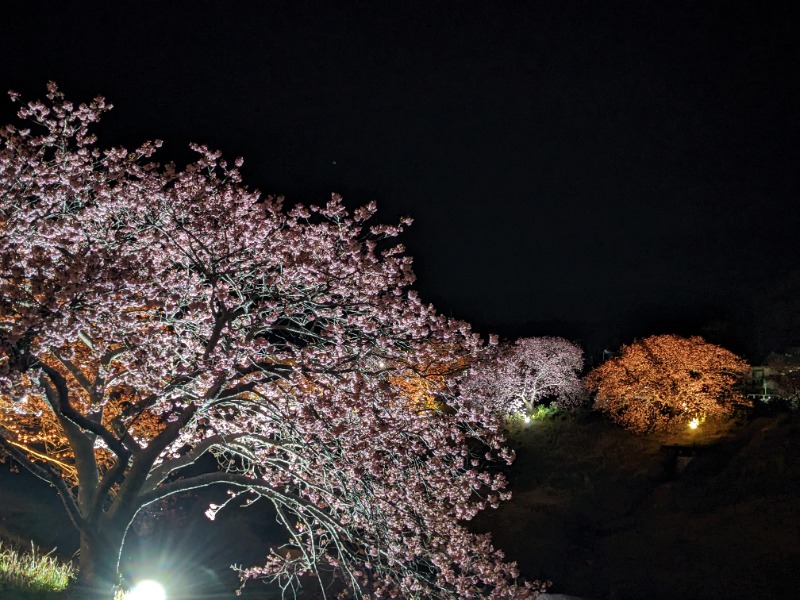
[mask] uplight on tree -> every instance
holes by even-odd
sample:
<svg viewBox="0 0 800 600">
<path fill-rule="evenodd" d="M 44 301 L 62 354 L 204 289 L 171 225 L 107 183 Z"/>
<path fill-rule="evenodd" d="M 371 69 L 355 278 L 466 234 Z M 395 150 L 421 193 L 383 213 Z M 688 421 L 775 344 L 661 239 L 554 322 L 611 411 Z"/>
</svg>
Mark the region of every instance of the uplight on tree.
<svg viewBox="0 0 800 600">
<path fill-rule="evenodd" d="M 164 587 L 158 582 L 151 580 L 144 580 L 135 585 L 126 596 L 126 600 L 166 600 L 167 596 Z"/>
</svg>

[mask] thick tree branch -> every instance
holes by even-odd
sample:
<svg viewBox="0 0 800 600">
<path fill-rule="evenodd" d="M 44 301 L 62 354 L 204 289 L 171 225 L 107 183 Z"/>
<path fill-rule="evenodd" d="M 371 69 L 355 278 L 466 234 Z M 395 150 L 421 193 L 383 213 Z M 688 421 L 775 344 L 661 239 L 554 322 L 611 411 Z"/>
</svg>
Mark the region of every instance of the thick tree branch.
<svg viewBox="0 0 800 600">
<path fill-rule="evenodd" d="M 221 337 L 224 329 L 229 320 L 230 314 L 222 302 L 218 302 L 219 309 L 214 316 L 215 316 L 215 324 L 211 335 L 206 345 L 203 355 L 202 360 L 205 361 L 210 357 Z"/>
<path fill-rule="evenodd" d="M 118 439 L 104 426 L 89 419 L 73 408 L 70 402 L 68 387 L 62 375 L 55 369 L 38 360 L 37 365 L 48 377 L 55 387 L 58 394 L 57 399 L 57 404 L 53 407 L 56 412 L 61 414 L 67 419 L 82 429 L 97 434 L 117 456 L 119 460 L 126 461 L 130 458 L 130 453 Z"/>
<path fill-rule="evenodd" d="M 126 513 L 135 510 L 134 504 L 141 490 L 154 463 L 161 454 L 180 434 L 182 429 L 194 416 L 198 408 L 196 404 L 192 403 L 183 410 L 174 421 L 168 423 L 166 427 L 139 453 L 134 457 L 131 467 L 126 476 L 124 481 L 120 487 L 117 500 L 109 513 L 113 516 Z"/>
<path fill-rule="evenodd" d="M 83 530 L 85 525 L 85 521 L 81 515 L 80 510 L 61 476 L 48 465 L 39 465 L 30 460 L 24 452 L 9 442 L 7 438 L 0 434 L 0 445 L 9 456 L 29 472 L 38 478 L 55 487 L 61 500 L 64 505 L 71 522 L 78 530 Z"/>
<path fill-rule="evenodd" d="M 93 386 L 89 380 L 82 371 L 69 360 L 60 355 L 57 349 L 51 348 L 50 351 L 75 379 L 81 387 L 87 394 L 90 398 L 90 402 L 94 400 L 93 395 Z"/>
</svg>

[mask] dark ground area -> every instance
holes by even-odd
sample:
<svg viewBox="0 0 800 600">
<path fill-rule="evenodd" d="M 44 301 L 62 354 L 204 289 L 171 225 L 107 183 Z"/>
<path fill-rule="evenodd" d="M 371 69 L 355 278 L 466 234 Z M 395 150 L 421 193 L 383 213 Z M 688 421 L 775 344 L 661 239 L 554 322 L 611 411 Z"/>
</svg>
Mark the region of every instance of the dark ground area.
<svg viewBox="0 0 800 600">
<path fill-rule="evenodd" d="M 601 600 L 686 599 L 800 599 L 800 418 L 797 413 L 783 413 L 754 419 L 714 424 L 706 422 L 697 430 L 670 436 L 638 436 L 607 424 L 595 416 L 558 421 L 536 421 L 514 436 L 519 457 L 512 470 L 514 498 L 496 512 L 483 515 L 476 525 L 494 531 L 496 543 L 518 562 L 523 572 L 554 581 L 551 591 Z"/>
<path fill-rule="evenodd" d="M 519 456 L 510 473 L 514 498 L 500 509 L 481 515 L 474 528 L 493 531 L 497 544 L 519 563 L 524 574 L 553 580 L 552 592 L 603 600 L 768 598 L 794 600 L 800 595 L 800 414 L 779 414 L 716 424 L 706 422 L 696 431 L 669 436 L 637 436 L 608 424 L 593 414 L 534 422 L 512 436 Z M 212 523 L 202 517 L 201 498 L 191 498 L 160 515 L 130 540 L 126 552 L 133 570 L 139 568 L 172 583 L 173 593 L 186 598 L 233 598 L 236 581 L 229 563 L 253 564 L 281 539 L 265 507 L 223 510 Z M 0 479 L 0 533 L 32 540 L 69 556 L 76 549 L 76 539 L 52 490 L 24 475 L 9 474 L 4 466 Z M 246 596 L 264 598 L 265 587 L 250 583 Z"/>
</svg>

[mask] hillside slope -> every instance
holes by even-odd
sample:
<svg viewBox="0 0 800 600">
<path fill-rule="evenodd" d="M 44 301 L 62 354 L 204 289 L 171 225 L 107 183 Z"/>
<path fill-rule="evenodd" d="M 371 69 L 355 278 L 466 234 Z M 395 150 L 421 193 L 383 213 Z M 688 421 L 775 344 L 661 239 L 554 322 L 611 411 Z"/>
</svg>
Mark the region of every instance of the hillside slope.
<svg viewBox="0 0 800 600">
<path fill-rule="evenodd" d="M 553 591 L 601 600 L 624 600 L 689 598 L 730 600 L 748 598 L 795 599 L 800 597 L 800 581 L 796 566 L 800 561 L 800 417 L 795 413 L 734 423 L 706 424 L 698 430 L 677 435 L 636 436 L 590 415 L 563 420 L 537 421 L 512 436 L 519 456 L 511 471 L 513 498 L 508 504 L 479 518 L 474 528 L 494 530 L 497 543 L 528 573 L 554 581 Z"/>
</svg>

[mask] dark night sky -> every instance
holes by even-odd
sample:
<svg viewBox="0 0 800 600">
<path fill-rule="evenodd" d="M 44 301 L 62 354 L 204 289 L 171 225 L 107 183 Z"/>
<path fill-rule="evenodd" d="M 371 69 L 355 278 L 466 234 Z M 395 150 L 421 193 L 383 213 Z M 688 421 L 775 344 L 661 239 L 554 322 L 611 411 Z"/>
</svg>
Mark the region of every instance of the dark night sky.
<svg viewBox="0 0 800 600">
<path fill-rule="evenodd" d="M 71 98 L 81 100 L 101 93 L 116 105 L 102 128 L 107 143 L 132 145 L 156 136 L 168 142 L 164 158 L 189 159 L 185 144 L 195 140 L 245 158 L 245 180 L 265 192 L 286 194 L 289 201 L 322 202 L 335 190 L 353 205 L 376 199 L 383 221 L 410 213 L 417 221 L 403 239 L 415 259 L 421 293 L 444 312 L 506 336 L 554 333 L 581 340 L 593 350 L 657 332 L 705 333 L 752 355 L 799 336 L 782 314 L 795 315 L 800 287 L 794 248 L 800 213 L 797 209 L 800 124 L 800 40 L 792 2 L 587 1 L 565 0 L 513 2 L 280 2 L 85 2 L 73 3 L 29 1 L 2 4 L 0 88 L 20 90 L 28 98 L 43 97 L 45 81 L 54 79 Z M 11 121 L 12 104 L 1 102 L 0 122 Z"/>
</svg>

